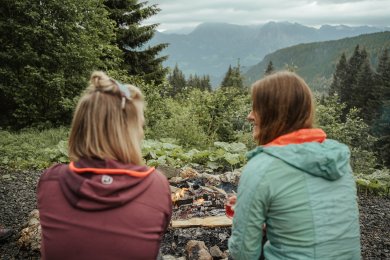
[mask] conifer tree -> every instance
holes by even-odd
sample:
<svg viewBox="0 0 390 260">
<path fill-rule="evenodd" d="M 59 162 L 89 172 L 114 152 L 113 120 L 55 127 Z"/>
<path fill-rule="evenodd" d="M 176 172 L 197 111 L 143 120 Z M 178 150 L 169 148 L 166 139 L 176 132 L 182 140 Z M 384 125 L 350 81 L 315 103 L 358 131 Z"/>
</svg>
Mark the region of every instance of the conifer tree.
<svg viewBox="0 0 390 260">
<path fill-rule="evenodd" d="M 165 44 L 160 44 L 153 46 L 145 46 L 150 39 L 154 36 L 155 30 L 158 24 L 145 25 L 141 25 L 142 21 L 158 13 L 161 10 L 155 5 L 147 6 L 147 2 L 138 3 L 138 0 L 106 0 L 105 3 L 110 13 L 110 18 L 115 21 L 117 30 L 116 37 L 116 42 L 118 46 L 122 51 L 124 56 L 124 68 L 128 73 L 129 75 L 140 76 L 147 82 L 153 81 L 158 84 L 164 81 L 168 69 L 163 67 L 162 62 L 168 57 L 164 56 L 158 56 L 161 51 L 168 46 Z"/>
<path fill-rule="evenodd" d="M 354 107 L 360 108 L 360 114 L 366 123 L 370 125 L 378 118 L 379 114 L 379 110 L 381 106 L 380 88 L 374 81 L 374 74 L 367 56 L 363 61 L 363 63 L 356 77 L 356 84 L 353 89 L 353 93 L 349 94 L 355 98 L 351 100 L 350 105 Z"/>
<path fill-rule="evenodd" d="M 375 78 L 376 82 L 380 87 L 381 85 L 381 93 L 383 100 L 390 100 L 390 61 L 389 54 L 387 49 L 385 49 L 379 58 L 377 73 Z"/>
<path fill-rule="evenodd" d="M 274 67 L 272 61 L 269 61 L 269 62 L 265 71 L 265 75 L 269 75 L 273 73 L 274 71 Z"/>
<path fill-rule="evenodd" d="M 172 88 L 172 89 L 169 94 L 169 95 L 173 97 L 180 93 L 181 93 L 185 90 L 187 86 L 185 76 L 181 70 L 179 69 L 177 64 L 176 64 L 173 71 L 168 76 L 168 81 L 170 84 Z"/>
<path fill-rule="evenodd" d="M 222 89 L 223 88 L 230 87 L 234 87 L 239 89 L 243 89 L 243 79 L 241 75 L 240 68 L 239 64 L 237 65 L 239 66 L 231 68 L 233 67 L 230 64 L 228 70 L 229 71 L 227 71 L 221 84 Z"/>
<path fill-rule="evenodd" d="M 206 91 L 210 91 L 212 90 L 210 80 L 210 76 L 208 75 L 204 75 L 200 80 L 200 89 Z"/>
<path fill-rule="evenodd" d="M 233 74 L 233 70 L 230 64 L 229 67 L 226 73 L 225 74 L 225 75 L 221 84 L 221 87 L 229 87 L 233 85 L 232 79 L 234 75 Z"/>
<path fill-rule="evenodd" d="M 368 55 L 365 49 L 361 50 L 359 45 L 357 45 L 354 50 L 354 52 L 350 58 L 347 62 L 346 71 L 344 80 L 340 77 L 344 76 L 341 68 L 340 73 L 338 80 L 333 87 L 336 91 L 339 87 L 339 98 L 341 102 L 346 104 L 345 108 L 343 112 L 343 117 L 347 114 L 350 109 L 354 107 L 362 108 L 364 96 L 367 92 L 366 91 L 373 83 L 372 72 L 369 68 L 369 64 Z M 368 80 L 364 80 L 364 73 L 367 73 Z M 340 67 L 344 67 L 342 59 L 339 61 L 341 62 Z M 368 86 L 368 82 L 371 82 Z"/>
<path fill-rule="evenodd" d="M 379 58 L 379 61 L 376 76 L 375 74 L 376 83 L 381 89 L 380 93 L 382 104 L 381 110 L 381 114 L 379 118 L 376 122 L 374 132 L 379 136 L 377 144 L 378 152 L 384 164 L 388 167 L 390 167 L 390 60 L 387 48 L 385 49 Z"/>
<path fill-rule="evenodd" d="M 197 77 L 196 73 L 194 76 L 191 74 L 190 74 L 186 83 L 187 88 L 195 88 L 197 85 L 196 81 Z"/>
<path fill-rule="evenodd" d="M 357 81 L 357 76 L 360 71 L 363 64 L 367 58 L 367 53 L 364 49 L 360 51 L 360 46 L 358 45 L 354 48 L 354 53 L 348 61 L 347 71 L 346 78 L 340 97 L 341 97 L 341 101 L 347 103 L 347 111 L 351 108 L 353 103 L 356 98 L 356 94 L 357 95 L 361 94 L 355 92 Z"/>
<path fill-rule="evenodd" d="M 186 83 L 187 88 L 190 89 L 198 88 L 198 89 L 206 91 L 211 91 L 211 88 L 210 79 L 209 75 L 205 75 L 201 77 L 200 77 L 196 74 L 194 75 L 190 74 L 188 79 Z"/>
<path fill-rule="evenodd" d="M 345 53 L 343 53 L 336 67 L 336 70 L 333 75 L 333 80 L 329 90 L 329 95 L 333 95 L 336 94 L 341 95 L 341 90 L 344 86 L 346 78 L 347 70 L 347 62 L 346 58 Z M 341 99 L 345 99 L 344 95 Z"/>
</svg>

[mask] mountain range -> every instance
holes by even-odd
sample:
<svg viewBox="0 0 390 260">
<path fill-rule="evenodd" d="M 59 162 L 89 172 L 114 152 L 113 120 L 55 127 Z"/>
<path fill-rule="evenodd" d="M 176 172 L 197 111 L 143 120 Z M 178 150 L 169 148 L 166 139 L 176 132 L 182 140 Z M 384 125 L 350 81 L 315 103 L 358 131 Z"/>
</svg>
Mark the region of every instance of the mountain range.
<svg viewBox="0 0 390 260">
<path fill-rule="evenodd" d="M 297 23 L 283 22 L 271 22 L 261 25 L 250 25 L 246 26 L 223 23 L 202 23 L 189 33 L 183 34 L 156 32 L 149 44 L 154 45 L 160 43 L 167 43 L 170 45 L 160 53 L 169 56 L 164 65 L 172 68 L 177 64 L 184 74 L 210 75 L 211 80 L 214 87 L 218 86 L 229 65 L 235 66 L 240 65 L 242 71 L 248 70 L 250 66 L 257 64 L 264 58 L 264 56 L 279 49 L 303 43 L 316 42 L 339 39 L 358 35 L 383 31 L 390 29 L 369 26 L 351 27 L 343 25 L 336 26 L 324 25 L 319 28 L 308 27 Z"/>
</svg>

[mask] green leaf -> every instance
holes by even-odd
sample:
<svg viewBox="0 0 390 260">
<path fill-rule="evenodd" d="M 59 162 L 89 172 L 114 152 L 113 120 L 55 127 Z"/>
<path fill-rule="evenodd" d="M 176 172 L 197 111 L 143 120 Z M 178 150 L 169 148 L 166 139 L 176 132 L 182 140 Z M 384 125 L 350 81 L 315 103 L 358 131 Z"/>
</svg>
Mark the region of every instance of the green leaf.
<svg viewBox="0 0 390 260">
<path fill-rule="evenodd" d="M 240 163 L 240 156 L 239 154 L 235 154 L 227 153 L 224 155 L 224 159 L 231 165 L 235 165 L 239 163 Z"/>
</svg>

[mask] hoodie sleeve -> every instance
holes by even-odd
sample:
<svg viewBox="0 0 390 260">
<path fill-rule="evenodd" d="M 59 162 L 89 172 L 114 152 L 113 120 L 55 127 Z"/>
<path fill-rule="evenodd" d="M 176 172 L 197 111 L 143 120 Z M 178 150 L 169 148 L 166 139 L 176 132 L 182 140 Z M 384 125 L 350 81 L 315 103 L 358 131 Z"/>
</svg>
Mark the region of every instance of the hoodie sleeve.
<svg viewBox="0 0 390 260">
<path fill-rule="evenodd" d="M 232 234 L 228 243 L 230 253 L 233 259 L 259 259 L 261 253 L 263 232 L 262 227 L 265 222 L 268 202 L 268 189 L 265 184 L 261 184 L 263 178 L 259 178 L 259 176 L 253 172 L 247 172 L 246 176 L 243 175 L 239 186 L 237 203 L 233 220 Z"/>
</svg>

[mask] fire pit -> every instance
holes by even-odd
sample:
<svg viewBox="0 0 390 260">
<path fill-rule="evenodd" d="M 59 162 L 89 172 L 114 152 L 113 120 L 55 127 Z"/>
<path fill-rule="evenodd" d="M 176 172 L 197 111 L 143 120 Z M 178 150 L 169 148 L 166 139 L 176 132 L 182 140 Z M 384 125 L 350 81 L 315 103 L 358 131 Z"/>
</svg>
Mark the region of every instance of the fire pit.
<svg viewBox="0 0 390 260">
<path fill-rule="evenodd" d="M 199 241 L 203 241 L 205 245 L 210 252 L 219 252 L 219 256 L 212 256 L 216 259 L 225 258 L 227 247 L 227 241 L 231 233 L 232 220 L 225 215 L 224 204 L 228 193 L 236 189 L 239 175 L 239 173 L 232 174 L 231 172 L 219 175 L 213 175 L 205 173 L 201 174 L 197 173 L 192 170 L 189 176 L 182 172 L 181 177 L 175 177 L 170 179 L 173 208 L 172 222 L 167 232 L 164 237 L 161 248 L 162 255 L 171 255 L 177 257 L 188 255 L 186 249 L 194 240 Z"/>
<path fill-rule="evenodd" d="M 173 213 L 172 220 L 178 220 L 189 219 L 194 217 L 198 217 L 217 216 L 225 215 L 224 210 L 224 204 L 226 197 L 226 193 L 224 190 L 214 187 L 205 187 L 187 181 L 179 187 L 171 186 L 172 196 L 173 209 Z"/>
</svg>

